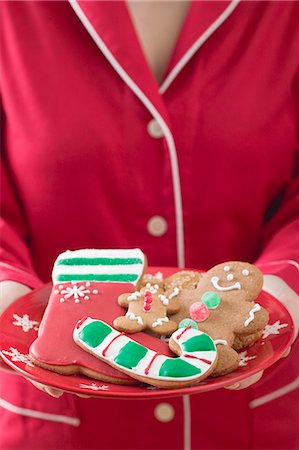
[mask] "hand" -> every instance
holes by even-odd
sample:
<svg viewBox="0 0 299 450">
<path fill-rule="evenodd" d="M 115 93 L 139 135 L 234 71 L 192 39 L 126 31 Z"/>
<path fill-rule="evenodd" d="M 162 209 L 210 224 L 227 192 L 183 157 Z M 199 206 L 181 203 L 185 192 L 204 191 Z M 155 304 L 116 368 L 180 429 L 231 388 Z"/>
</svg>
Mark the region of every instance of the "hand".
<svg viewBox="0 0 299 450">
<path fill-rule="evenodd" d="M 48 386 L 32 380 L 26 377 L 25 377 L 27 381 L 28 381 L 41 391 L 42 391 L 53 397 L 58 398 L 59 398 L 63 395 L 64 391 L 60 389 Z"/>
<path fill-rule="evenodd" d="M 262 378 L 264 371 L 260 371 L 255 374 L 241 381 L 225 387 L 226 389 L 235 390 L 239 390 L 244 389 L 254 384 L 260 380 Z M 291 350 L 290 346 L 284 353 L 281 358 L 284 358 L 288 356 Z"/>
<path fill-rule="evenodd" d="M 17 299 L 22 296 L 26 294 L 31 290 L 29 287 L 17 282 L 9 280 L 5 281 L 0 282 L 0 316 L 4 311 L 8 306 L 9 306 Z"/>
</svg>

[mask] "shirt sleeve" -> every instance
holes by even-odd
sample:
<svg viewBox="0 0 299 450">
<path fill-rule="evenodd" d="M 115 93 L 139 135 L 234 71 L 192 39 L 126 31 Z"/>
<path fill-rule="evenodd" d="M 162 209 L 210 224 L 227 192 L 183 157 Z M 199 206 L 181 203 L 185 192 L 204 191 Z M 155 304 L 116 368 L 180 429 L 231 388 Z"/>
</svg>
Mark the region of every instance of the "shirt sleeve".
<svg viewBox="0 0 299 450">
<path fill-rule="evenodd" d="M 294 340 L 298 335 L 299 327 L 299 218 L 299 70 L 294 85 L 294 103 L 296 111 L 297 121 L 297 147 L 294 153 L 294 170 L 290 181 L 284 190 L 279 208 L 266 225 L 263 233 L 262 246 L 262 251 L 256 263 L 260 268 L 264 274 L 264 290 L 268 292 L 283 303 L 290 313 L 293 319 L 295 330 Z"/>
<path fill-rule="evenodd" d="M 30 253 L 26 242 L 28 235 L 25 223 L 25 219 L 11 180 L 4 159 L 3 151 L 0 166 L 1 196 L 0 213 L 0 281 L 9 280 L 18 282 L 33 288 L 39 287 L 42 283 L 34 271 L 30 256 Z"/>
<path fill-rule="evenodd" d="M 260 268 L 264 274 L 264 290 L 268 292 L 283 303 L 290 313 L 294 322 L 295 332 L 294 339 L 298 336 L 299 326 L 299 221 L 299 80 L 295 92 L 295 103 L 297 106 L 297 122 L 298 144 L 294 154 L 294 168 L 293 175 L 289 183 L 285 188 L 279 208 L 266 225 L 264 229 L 262 241 L 262 251 L 256 263 Z"/>
</svg>

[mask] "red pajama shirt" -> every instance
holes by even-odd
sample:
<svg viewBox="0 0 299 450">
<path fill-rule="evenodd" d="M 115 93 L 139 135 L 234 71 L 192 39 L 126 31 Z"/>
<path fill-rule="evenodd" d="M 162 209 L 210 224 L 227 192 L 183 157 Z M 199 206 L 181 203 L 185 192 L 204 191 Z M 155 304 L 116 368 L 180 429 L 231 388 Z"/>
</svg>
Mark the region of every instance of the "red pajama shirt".
<svg viewBox="0 0 299 450">
<path fill-rule="evenodd" d="M 124 2 L 77 2 L 1 2 L 1 86 L 3 130 L 1 249 L 1 279 L 18 281 L 34 288 L 49 280 L 53 262 L 57 254 L 67 249 L 86 248 L 122 248 L 139 247 L 147 254 L 150 265 L 208 268 L 224 260 L 246 260 L 257 264 L 265 274 L 264 289 L 278 298 L 290 310 L 297 330 L 299 325 L 298 278 L 299 242 L 298 162 L 299 56 L 299 2 L 192 2 L 162 84 L 158 86 L 146 63 Z M 67 394 L 56 400 L 41 392 L 19 376 L 2 372 L 0 399 L 1 448 L 8 449 L 183 449 L 228 449 L 237 448 L 298 449 L 299 395 L 299 342 L 295 339 L 290 356 L 266 371 L 261 381 L 249 389 L 234 392 L 223 389 L 204 394 L 161 401 L 142 401 L 83 399 Z"/>
</svg>

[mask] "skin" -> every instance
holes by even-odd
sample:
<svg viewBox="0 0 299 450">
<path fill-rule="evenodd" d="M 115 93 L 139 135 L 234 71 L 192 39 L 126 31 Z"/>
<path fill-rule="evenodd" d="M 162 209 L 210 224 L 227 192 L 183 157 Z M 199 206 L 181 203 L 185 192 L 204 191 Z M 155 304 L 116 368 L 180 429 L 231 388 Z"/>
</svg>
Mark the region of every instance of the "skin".
<svg viewBox="0 0 299 450">
<path fill-rule="evenodd" d="M 148 64 L 159 84 L 162 82 L 165 73 L 189 7 L 190 2 L 186 0 L 182 1 L 127 1 L 127 5 L 131 18 L 133 24 Z"/>
</svg>

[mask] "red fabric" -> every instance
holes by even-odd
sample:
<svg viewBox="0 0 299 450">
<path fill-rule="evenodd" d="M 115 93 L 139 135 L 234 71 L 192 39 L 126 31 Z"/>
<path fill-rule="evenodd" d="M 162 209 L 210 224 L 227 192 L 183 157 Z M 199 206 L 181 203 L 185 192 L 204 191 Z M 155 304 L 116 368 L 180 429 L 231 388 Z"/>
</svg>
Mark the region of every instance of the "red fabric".
<svg viewBox="0 0 299 450">
<path fill-rule="evenodd" d="M 31 2 L 1 2 L 1 89 L 3 113 L 3 204 L 1 261 L 2 279 L 21 281 L 32 287 L 49 280 L 54 259 L 63 250 L 90 247 L 140 247 L 147 254 L 150 265 L 177 265 L 174 201 L 170 159 L 165 138 L 153 139 L 146 130 L 152 116 L 107 60 L 90 36 L 68 2 Z M 259 261 L 262 265 L 277 260 L 299 260 L 298 193 L 295 178 L 298 153 L 298 106 L 299 4 L 295 2 L 242 2 L 224 23 L 215 31 L 181 71 L 164 95 L 160 95 L 157 84 L 146 64 L 124 5 L 120 2 L 79 2 L 88 19 L 109 50 L 166 121 L 174 137 L 179 162 L 185 231 L 186 266 L 205 269 L 216 263 L 232 259 Z M 60 440 L 61 433 L 52 434 L 50 422 L 44 422 L 41 435 L 38 419 L 26 419 L 3 410 L 1 421 L 3 448 L 165 448 L 183 448 L 183 408 L 181 399 L 170 400 L 176 410 L 175 419 L 165 425 L 153 418 L 154 403 L 142 402 L 142 416 L 138 403 L 75 399 L 74 407 L 81 420 L 81 428 L 71 429 L 68 444 Z M 219 391 L 192 398 L 192 448 L 273 448 L 278 445 L 273 431 L 278 407 L 283 403 L 290 414 L 279 435 L 281 449 L 298 449 L 299 441 L 296 425 L 299 419 L 298 402 L 292 392 L 272 401 L 260 421 L 254 420 L 257 409 L 249 409 L 248 402 L 254 392 L 250 389 L 243 392 Z M 168 69 L 168 74 L 190 46 L 225 9 L 230 2 L 193 2 Z M 20 395 L 17 381 L 5 381 L 10 388 L 2 392 L 13 403 L 21 405 L 30 398 L 31 407 L 37 404 L 46 410 L 51 400 L 28 385 Z M 278 367 L 264 386 L 267 392 L 298 378 L 298 366 L 290 363 L 287 379 Z M 147 229 L 148 220 L 155 215 L 164 216 L 168 225 L 167 232 L 161 237 L 150 236 Z M 280 274 L 295 289 L 296 270 L 285 262 Z M 10 425 L 25 424 L 34 428 L 34 438 L 25 438 L 25 426 L 14 433 Z M 27 280 L 20 279 L 11 266 L 29 274 Z M 63 411 L 64 399 L 54 404 Z M 99 433 L 100 423 L 105 433 Z"/>
</svg>

